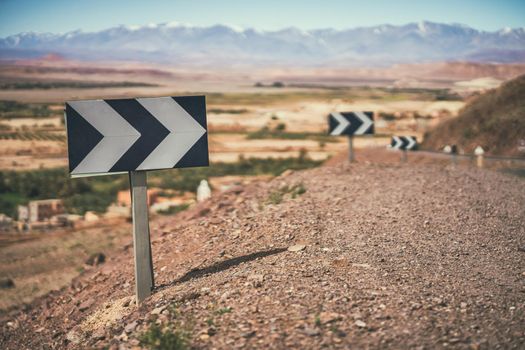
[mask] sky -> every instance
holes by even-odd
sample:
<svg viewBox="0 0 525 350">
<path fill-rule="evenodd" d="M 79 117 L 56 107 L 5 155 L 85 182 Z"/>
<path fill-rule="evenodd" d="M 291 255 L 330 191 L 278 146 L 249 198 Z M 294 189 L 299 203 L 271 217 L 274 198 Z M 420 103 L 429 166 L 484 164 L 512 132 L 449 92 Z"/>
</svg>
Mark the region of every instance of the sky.
<svg viewBox="0 0 525 350">
<path fill-rule="evenodd" d="M 359 1 L 343 0 L 153 0 L 0 0 L 0 36 L 4 37 L 10 35 L 28 31 L 62 33 L 79 29 L 87 32 L 96 31 L 120 25 L 143 25 L 154 23 L 176 22 L 199 26 L 207 26 L 217 24 L 225 24 L 245 28 L 254 28 L 262 30 L 275 30 L 293 26 L 301 29 L 330 28 L 340 29 L 383 24 L 391 24 L 398 25 L 425 20 L 443 23 L 461 23 L 480 30 L 493 31 L 506 27 L 525 27 L 525 0 L 363 0 Z"/>
</svg>

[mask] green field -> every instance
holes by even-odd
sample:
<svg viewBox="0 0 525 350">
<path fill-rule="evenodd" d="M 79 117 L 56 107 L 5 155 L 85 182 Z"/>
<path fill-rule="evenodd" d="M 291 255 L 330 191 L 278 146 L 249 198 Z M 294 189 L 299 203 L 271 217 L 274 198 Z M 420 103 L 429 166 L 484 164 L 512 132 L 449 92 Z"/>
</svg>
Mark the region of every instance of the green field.
<svg viewBox="0 0 525 350">
<path fill-rule="evenodd" d="M 42 131 L 29 132 L 25 132 L 6 132 L 0 133 L 0 140 L 10 140 L 8 139 L 17 140 L 28 140 L 26 141 L 41 140 L 51 141 L 66 142 L 66 135 L 63 133 L 58 133 Z"/>
<path fill-rule="evenodd" d="M 0 120 L 4 119 L 21 118 L 41 118 L 48 117 L 62 114 L 59 112 L 50 110 L 49 108 L 50 104 L 42 103 L 23 103 L 14 101 L 6 100 L 0 100 Z"/>
<path fill-rule="evenodd" d="M 210 93 L 206 94 L 207 102 L 210 105 L 240 105 L 244 106 L 255 105 L 268 105 L 293 102 L 314 101 L 323 101 L 337 99 L 347 101 L 367 99 L 390 101 L 412 100 L 433 101 L 452 101 L 463 100 L 460 96 L 447 89 L 393 88 L 367 87 L 338 87 L 334 88 L 326 87 L 325 88 L 307 89 L 296 91 L 277 90 L 273 93 Z"/>
<path fill-rule="evenodd" d="M 0 213 L 4 213 L 12 217 L 16 216 L 17 205 L 24 204 L 29 200 L 38 199 L 58 198 L 63 199 L 68 212 L 74 214 L 83 214 L 87 211 L 105 212 L 106 208 L 115 201 L 117 192 L 129 188 L 127 175 L 100 176 L 96 177 L 71 179 L 66 169 L 62 168 L 30 171 L 0 171 Z M 180 191 L 195 191 L 202 179 L 208 179 L 212 176 L 241 175 L 278 175 L 288 169 L 303 169 L 317 166 L 322 162 L 309 159 L 305 153 L 299 157 L 278 159 L 271 158 L 261 159 L 240 157 L 239 161 L 235 163 L 215 163 L 207 167 L 154 171 L 148 172 L 148 182 L 151 187 L 158 187 L 162 189 Z"/>
<path fill-rule="evenodd" d="M 73 81 L 4 81 L 0 83 L 0 90 L 26 90 L 41 89 L 45 90 L 65 88 L 70 89 L 81 89 L 127 87 L 154 87 L 159 85 L 137 82 L 131 82 L 127 81 L 121 82 L 95 82 Z"/>
</svg>

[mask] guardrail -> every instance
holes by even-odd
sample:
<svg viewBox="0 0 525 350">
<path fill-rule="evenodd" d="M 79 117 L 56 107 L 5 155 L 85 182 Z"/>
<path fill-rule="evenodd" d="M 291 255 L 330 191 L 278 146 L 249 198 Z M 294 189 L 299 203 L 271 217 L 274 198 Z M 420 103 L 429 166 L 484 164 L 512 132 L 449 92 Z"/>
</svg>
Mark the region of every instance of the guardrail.
<svg viewBox="0 0 525 350">
<path fill-rule="evenodd" d="M 454 156 L 459 157 L 475 159 L 480 156 L 477 155 L 471 154 L 459 154 L 447 153 L 442 151 L 428 150 L 424 149 L 420 149 L 413 152 L 428 153 L 450 157 Z M 485 158 L 483 159 L 493 160 L 512 161 L 525 162 L 525 157 L 498 156 L 484 154 L 481 157 Z"/>
</svg>

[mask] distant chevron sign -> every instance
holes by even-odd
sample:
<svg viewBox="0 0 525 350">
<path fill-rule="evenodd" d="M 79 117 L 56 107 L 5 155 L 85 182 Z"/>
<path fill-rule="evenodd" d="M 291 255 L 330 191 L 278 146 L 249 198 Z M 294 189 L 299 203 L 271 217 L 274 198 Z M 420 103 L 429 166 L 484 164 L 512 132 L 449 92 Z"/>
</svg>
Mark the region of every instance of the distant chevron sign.
<svg viewBox="0 0 525 350">
<path fill-rule="evenodd" d="M 343 135 L 355 135 L 374 134 L 373 112 L 362 112 L 358 111 L 356 112 L 334 112 L 329 115 L 329 134 L 334 136 Z"/>
<path fill-rule="evenodd" d="M 403 150 L 415 150 L 417 147 L 417 141 L 416 137 L 412 136 L 393 136 L 390 145 L 392 149 Z"/>
<path fill-rule="evenodd" d="M 208 149 L 205 96 L 184 96 L 182 97 L 170 97 L 100 100 L 67 101 L 65 113 L 68 143 L 69 170 L 72 176 L 159 169 L 208 166 Z"/>
</svg>

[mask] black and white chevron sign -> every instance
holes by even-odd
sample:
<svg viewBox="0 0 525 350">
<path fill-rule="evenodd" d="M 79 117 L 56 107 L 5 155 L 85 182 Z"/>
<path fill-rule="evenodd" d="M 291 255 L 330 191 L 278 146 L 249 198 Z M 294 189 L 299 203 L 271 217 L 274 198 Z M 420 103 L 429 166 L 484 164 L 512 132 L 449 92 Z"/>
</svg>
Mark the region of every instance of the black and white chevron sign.
<svg viewBox="0 0 525 350">
<path fill-rule="evenodd" d="M 355 112 L 342 112 L 340 113 L 336 112 L 329 114 L 329 134 L 334 136 L 343 135 L 356 135 L 373 134 L 374 132 L 373 112 L 363 112 L 357 111 Z"/>
<path fill-rule="evenodd" d="M 66 122 L 68 141 L 69 171 L 73 175 L 78 175 L 160 169 L 205 166 L 209 164 L 205 96 L 184 96 L 182 97 L 168 97 L 125 99 L 72 101 L 66 103 Z"/>
<path fill-rule="evenodd" d="M 412 136 L 393 136 L 390 145 L 392 149 L 403 150 L 415 150 L 417 147 L 417 141 L 416 137 Z"/>
</svg>

